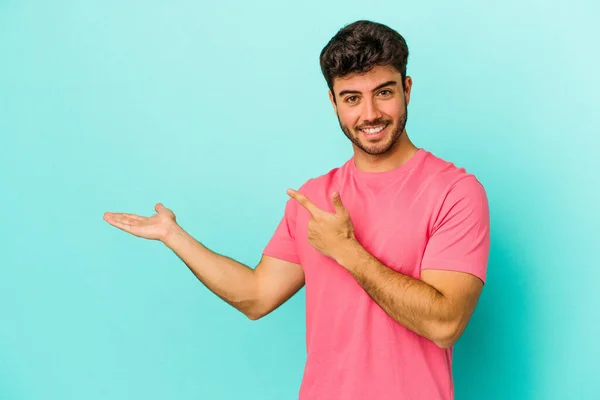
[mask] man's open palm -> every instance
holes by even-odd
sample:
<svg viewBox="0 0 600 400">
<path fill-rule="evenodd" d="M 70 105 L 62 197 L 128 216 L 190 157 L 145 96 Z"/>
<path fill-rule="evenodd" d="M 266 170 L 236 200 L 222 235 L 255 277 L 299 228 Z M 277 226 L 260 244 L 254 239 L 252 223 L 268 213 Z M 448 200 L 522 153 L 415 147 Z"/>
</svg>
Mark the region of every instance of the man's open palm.
<svg viewBox="0 0 600 400">
<path fill-rule="evenodd" d="M 145 217 L 132 214 L 106 212 L 103 219 L 110 224 L 124 231 L 145 239 L 158 240 L 163 240 L 171 229 L 176 225 L 176 218 L 173 212 L 159 203 L 155 207 L 156 214 L 150 217 Z"/>
</svg>

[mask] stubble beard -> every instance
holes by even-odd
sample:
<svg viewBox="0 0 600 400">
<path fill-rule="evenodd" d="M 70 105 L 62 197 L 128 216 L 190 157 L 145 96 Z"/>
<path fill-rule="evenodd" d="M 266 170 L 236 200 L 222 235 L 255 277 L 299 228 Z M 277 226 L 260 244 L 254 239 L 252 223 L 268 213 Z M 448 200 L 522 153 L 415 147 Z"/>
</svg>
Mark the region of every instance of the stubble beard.
<svg viewBox="0 0 600 400">
<path fill-rule="evenodd" d="M 407 107 L 405 102 L 404 112 L 400 117 L 392 134 L 385 145 L 383 145 L 379 142 L 370 144 L 361 142 L 360 138 L 361 134 L 358 130 L 352 130 L 356 133 L 351 133 L 351 132 L 347 125 L 342 124 L 338 114 L 337 116 L 340 127 L 348 139 L 356 146 L 369 155 L 381 155 L 390 151 L 401 137 L 406 125 L 407 117 Z M 394 121 L 384 119 L 379 119 L 363 126 L 375 126 L 385 124 L 389 124 Z"/>
</svg>

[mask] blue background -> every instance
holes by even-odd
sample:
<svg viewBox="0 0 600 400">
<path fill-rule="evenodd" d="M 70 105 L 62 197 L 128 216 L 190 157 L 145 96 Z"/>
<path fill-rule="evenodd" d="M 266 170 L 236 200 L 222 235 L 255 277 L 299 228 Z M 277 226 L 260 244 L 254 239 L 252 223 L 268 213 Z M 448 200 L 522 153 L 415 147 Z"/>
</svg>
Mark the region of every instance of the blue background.
<svg viewBox="0 0 600 400">
<path fill-rule="evenodd" d="M 456 399 L 590 399 L 599 396 L 598 368 L 600 331 L 597 259 L 599 143 L 598 27 L 598 2 L 503 1 L 490 4 L 474 1 L 306 1 L 302 2 L 88 1 L 0 1 L 0 399 L 296 399 L 305 360 L 304 290 L 265 319 L 253 323 L 208 291 L 173 253 L 159 243 L 136 238 L 108 225 L 101 217 L 106 210 L 151 215 L 157 201 L 174 210 L 182 226 L 211 249 L 254 267 L 283 212 L 287 189 L 339 165 L 352 155 L 332 111 L 317 59 L 324 44 L 344 25 L 360 18 L 389 24 L 406 37 L 410 51 L 408 73 L 414 80 L 407 130 L 414 143 L 475 173 L 487 190 L 491 207 L 492 243 L 487 284 L 472 321 L 455 348 Z"/>
</svg>

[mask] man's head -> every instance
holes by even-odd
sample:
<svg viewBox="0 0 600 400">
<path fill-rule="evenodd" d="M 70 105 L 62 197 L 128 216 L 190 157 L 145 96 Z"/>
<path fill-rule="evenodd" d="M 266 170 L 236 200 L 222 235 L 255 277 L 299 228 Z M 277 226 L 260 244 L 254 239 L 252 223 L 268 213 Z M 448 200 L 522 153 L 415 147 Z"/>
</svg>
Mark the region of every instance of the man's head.
<svg viewBox="0 0 600 400">
<path fill-rule="evenodd" d="M 406 76 L 406 67 L 408 56 L 408 48 L 403 37 L 395 31 L 384 25 L 368 21 L 357 21 L 341 29 L 329 42 L 322 51 L 320 57 L 321 69 L 328 85 L 330 98 L 342 129 L 355 146 L 370 155 L 380 155 L 386 153 L 392 149 L 404 131 L 407 117 L 407 106 L 410 100 L 411 78 Z"/>
</svg>

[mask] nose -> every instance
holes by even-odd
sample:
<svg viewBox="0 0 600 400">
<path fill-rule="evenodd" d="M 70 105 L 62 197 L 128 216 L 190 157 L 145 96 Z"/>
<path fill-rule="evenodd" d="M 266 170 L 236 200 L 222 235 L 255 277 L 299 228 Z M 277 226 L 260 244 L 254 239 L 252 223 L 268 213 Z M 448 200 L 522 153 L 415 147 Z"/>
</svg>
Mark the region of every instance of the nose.
<svg viewBox="0 0 600 400">
<path fill-rule="evenodd" d="M 363 115 L 362 115 L 364 123 L 373 122 L 382 117 L 382 114 L 378 108 L 375 100 L 371 98 L 366 98 L 363 102 Z"/>
</svg>

